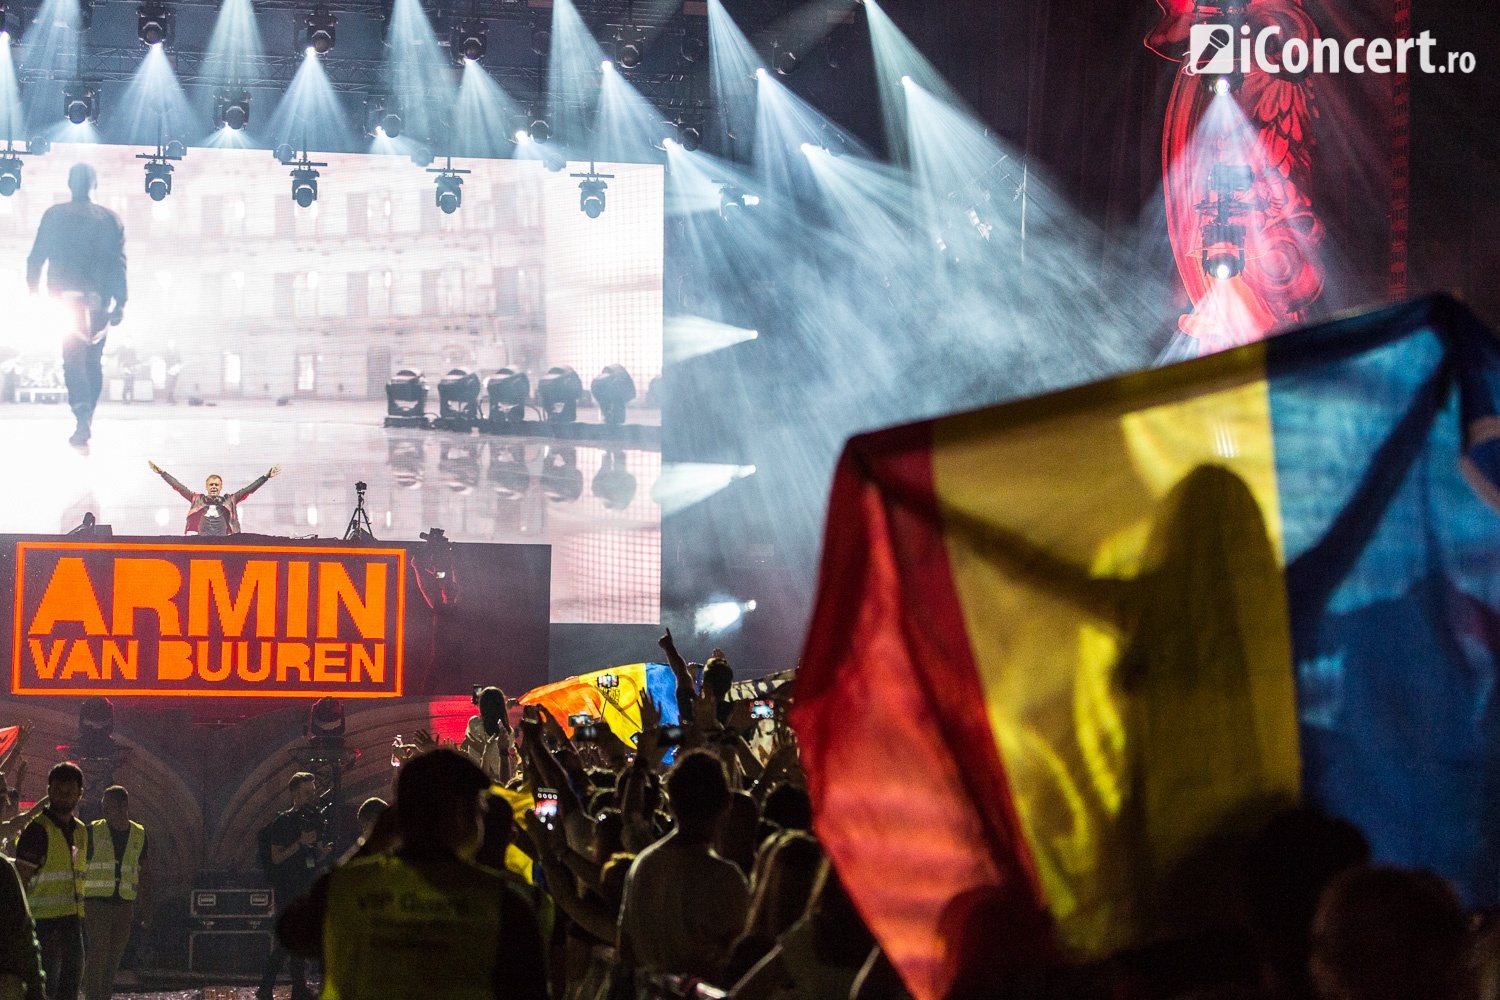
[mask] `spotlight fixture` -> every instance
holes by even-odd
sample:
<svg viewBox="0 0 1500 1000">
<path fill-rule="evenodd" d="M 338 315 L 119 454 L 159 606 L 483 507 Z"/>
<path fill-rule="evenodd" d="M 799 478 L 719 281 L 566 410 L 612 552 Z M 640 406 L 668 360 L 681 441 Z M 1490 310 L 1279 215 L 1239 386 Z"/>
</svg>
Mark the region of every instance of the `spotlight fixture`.
<svg viewBox="0 0 1500 1000">
<path fill-rule="evenodd" d="M 615 61 L 622 70 L 633 70 L 639 67 L 643 59 L 644 53 L 644 39 L 639 29 L 632 27 L 623 29 L 616 37 L 615 54 Z"/>
<path fill-rule="evenodd" d="M 451 41 L 451 51 L 457 61 L 477 61 L 483 58 L 487 50 L 487 32 L 483 22 L 476 17 L 471 17 L 456 24 L 453 30 Z"/>
<path fill-rule="evenodd" d="M 636 388 L 632 378 L 622 365 L 614 364 L 605 367 L 591 382 L 591 392 L 600 410 L 602 418 L 607 425 L 623 425 L 626 418 L 626 405 L 636 397 Z"/>
<path fill-rule="evenodd" d="M 582 179 L 579 186 L 580 192 L 580 210 L 591 219 L 597 219 L 606 209 L 606 179 L 614 179 L 614 175 L 598 173 L 592 160 L 588 172 L 571 174 L 570 176 Z"/>
<path fill-rule="evenodd" d="M 478 375 L 463 368 L 452 368 L 440 381 L 438 387 L 439 408 L 436 426 L 440 429 L 465 430 L 477 425 L 480 420 L 479 398 L 481 391 L 481 383 Z"/>
<path fill-rule="evenodd" d="M 315 162 L 310 160 L 305 149 L 299 158 L 290 147 L 283 146 L 277 148 L 277 157 L 283 164 L 292 166 L 292 198 L 299 207 L 308 208 L 317 200 L 319 171 L 315 168 L 328 165 L 326 162 Z M 282 159 L 284 151 L 289 154 L 286 159 Z"/>
<path fill-rule="evenodd" d="M 319 172 L 309 167 L 298 167 L 292 171 L 292 196 L 294 201 L 299 207 L 308 208 L 315 202 L 318 196 L 318 182 Z"/>
<path fill-rule="evenodd" d="M 531 36 L 531 48 L 534 54 L 541 56 L 546 56 L 550 54 L 551 40 L 550 31 L 545 28 L 535 28 Z"/>
<path fill-rule="evenodd" d="M 1250 200 L 1237 197 L 1242 192 L 1249 192 L 1254 185 L 1254 171 L 1248 164 L 1214 164 L 1210 172 L 1208 196 L 1196 206 L 1205 219 L 1202 229 L 1202 265 L 1206 275 L 1219 280 L 1229 280 L 1243 273 L 1246 260 L 1245 253 L 1246 225 L 1235 220 L 1246 214 L 1254 206 Z"/>
<path fill-rule="evenodd" d="M 185 154 L 185 147 L 175 140 L 169 143 L 159 136 L 157 147 L 154 153 L 138 154 L 137 158 L 146 161 L 144 168 L 145 177 L 144 190 L 153 201 L 162 202 L 172 191 L 173 161 L 181 160 Z"/>
<path fill-rule="evenodd" d="M 427 167 L 434 161 L 434 155 L 429 146 L 419 144 L 413 148 L 409 155 L 411 162 L 418 167 Z"/>
<path fill-rule="evenodd" d="M 705 56 L 707 47 L 703 39 L 696 35 L 689 33 L 685 33 L 680 45 L 679 54 L 683 61 L 690 64 L 696 64 Z"/>
<path fill-rule="evenodd" d="M 544 119 L 539 118 L 532 121 L 529 127 L 528 132 L 531 140 L 539 144 L 543 144 L 549 141 L 551 137 L 551 132 L 549 123 Z"/>
<path fill-rule="evenodd" d="M 172 192 L 172 178 L 173 166 L 169 163 L 152 161 L 145 164 L 145 191 L 152 200 L 158 202 L 162 201 Z"/>
<path fill-rule="evenodd" d="M 733 183 L 721 181 L 720 214 L 726 221 L 737 217 L 743 209 L 758 205 L 760 200 L 758 196 L 746 192 Z"/>
<path fill-rule="evenodd" d="M 506 367 L 500 369 L 487 380 L 486 387 L 489 403 L 490 422 L 494 424 L 523 422 L 525 418 L 525 406 L 530 397 L 529 379 L 525 372 Z"/>
<path fill-rule="evenodd" d="M 237 131 L 245 128 L 250 118 L 250 95 L 247 89 L 232 86 L 217 93 L 214 100 L 214 118 L 216 127 L 225 127 Z"/>
<path fill-rule="evenodd" d="M 174 13 L 161 3 L 147 2 L 138 6 L 138 37 L 143 46 L 168 45 L 172 43 L 174 33 L 175 17 Z"/>
<path fill-rule="evenodd" d="M 1228 74 L 1212 74 L 1199 72 L 1206 63 L 1204 56 L 1211 60 L 1215 54 L 1227 48 L 1232 50 L 1247 19 L 1248 0 L 1193 0 L 1195 28 L 1203 25 L 1209 28 L 1206 44 L 1198 55 L 1199 64 L 1188 67 L 1189 71 L 1201 75 L 1204 87 L 1212 94 L 1220 95 L 1238 92 L 1244 80 L 1236 58 L 1234 68 Z"/>
<path fill-rule="evenodd" d="M 305 738 L 312 740 L 333 740 L 342 741 L 346 730 L 345 710 L 338 700 L 330 696 L 325 696 L 314 703 L 310 708 L 308 721 L 304 731 Z"/>
<path fill-rule="evenodd" d="M 76 82 L 65 87 L 63 105 L 66 118 L 73 124 L 97 123 L 99 115 L 99 89 L 97 84 L 92 83 Z"/>
<path fill-rule="evenodd" d="M 824 122 L 820 129 L 820 135 L 823 148 L 832 156 L 841 156 L 847 151 L 848 143 L 846 138 L 841 131 L 828 122 Z"/>
<path fill-rule="evenodd" d="M 550 423 L 571 423 L 577 420 L 577 403 L 583 392 L 582 382 L 574 369 L 568 366 L 553 366 L 548 369 L 539 382 L 537 392 L 546 421 Z"/>
<path fill-rule="evenodd" d="M 385 387 L 388 408 L 385 426 L 419 426 L 423 420 L 428 393 L 428 388 L 420 370 L 403 368 L 390 378 Z"/>
<path fill-rule="evenodd" d="M 0 196 L 9 197 L 15 194 L 21 185 L 22 177 L 22 160 L 7 148 L 6 155 L 0 158 Z"/>
<path fill-rule="evenodd" d="M 30 155 L 44 155 L 50 152 L 50 140 L 42 136 L 34 136 L 27 141 L 26 150 Z"/>
<path fill-rule="evenodd" d="M 284 166 L 290 165 L 297 160 L 297 154 L 294 148 L 290 144 L 282 143 L 277 146 L 273 153 L 276 160 Z"/>
<path fill-rule="evenodd" d="M 337 17 L 320 5 L 306 18 L 305 41 L 307 47 L 319 55 L 326 54 L 334 48 L 336 41 L 336 33 Z"/>
<path fill-rule="evenodd" d="M 462 175 L 470 173 L 468 169 L 454 169 L 451 164 L 451 156 L 448 156 L 444 168 L 429 168 L 428 172 L 436 174 L 435 181 L 436 188 L 435 197 L 435 204 L 445 214 L 453 214 L 462 204 Z"/>
<path fill-rule="evenodd" d="M 387 98 L 373 98 L 366 101 L 366 131 L 369 136 L 394 139 L 400 136 L 404 128 L 404 122 L 400 107 Z"/>
<path fill-rule="evenodd" d="M 795 52 L 777 45 L 773 50 L 773 65 L 777 74 L 781 76 L 789 76 L 795 72 L 799 64 L 799 57 Z"/>
<path fill-rule="evenodd" d="M 696 126 L 685 126 L 678 122 L 678 141 L 682 148 L 688 152 L 695 152 L 701 148 L 702 140 L 701 132 Z"/>
</svg>

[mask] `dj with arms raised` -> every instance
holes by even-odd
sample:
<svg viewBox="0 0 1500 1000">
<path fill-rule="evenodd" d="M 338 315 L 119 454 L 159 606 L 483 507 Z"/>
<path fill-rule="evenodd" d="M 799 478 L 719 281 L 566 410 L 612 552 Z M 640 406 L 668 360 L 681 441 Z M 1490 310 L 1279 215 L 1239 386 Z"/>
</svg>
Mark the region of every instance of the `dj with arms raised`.
<svg viewBox="0 0 1500 1000">
<path fill-rule="evenodd" d="M 186 522 L 185 533 L 206 536 L 222 536 L 241 532 L 237 505 L 282 471 L 280 465 L 273 466 L 269 471 L 246 486 L 232 493 L 223 493 L 223 478 L 216 474 L 207 477 L 204 493 L 195 493 L 153 462 L 148 462 L 152 471 L 162 477 L 171 487 L 191 503 Z"/>
</svg>

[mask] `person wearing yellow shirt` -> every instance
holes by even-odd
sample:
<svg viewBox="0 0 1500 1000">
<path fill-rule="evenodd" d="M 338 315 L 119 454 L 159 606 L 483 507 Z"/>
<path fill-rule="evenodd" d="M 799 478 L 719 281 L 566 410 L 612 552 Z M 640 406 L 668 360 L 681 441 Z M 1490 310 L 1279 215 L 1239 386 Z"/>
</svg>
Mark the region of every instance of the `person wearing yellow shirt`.
<svg viewBox="0 0 1500 1000">
<path fill-rule="evenodd" d="M 117 971 L 136 921 L 137 912 L 143 914 L 142 927 L 149 925 L 150 907 L 150 882 L 145 828 L 130 819 L 128 790 L 118 785 L 106 789 L 102 797 L 103 818 L 90 824 L 90 844 L 85 889 L 86 904 L 85 925 L 87 944 L 83 989 L 85 1000 L 110 1000 Z"/>
<path fill-rule="evenodd" d="M 17 843 L 15 867 L 27 891 L 27 901 L 34 918 L 50 1000 L 78 1000 L 84 954 L 83 934 L 84 894 L 89 829 L 73 815 L 82 796 L 84 778 L 80 767 L 70 762 L 61 762 L 51 769 L 48 779 L 48 806 L 22 833 Z"/>
</svg>

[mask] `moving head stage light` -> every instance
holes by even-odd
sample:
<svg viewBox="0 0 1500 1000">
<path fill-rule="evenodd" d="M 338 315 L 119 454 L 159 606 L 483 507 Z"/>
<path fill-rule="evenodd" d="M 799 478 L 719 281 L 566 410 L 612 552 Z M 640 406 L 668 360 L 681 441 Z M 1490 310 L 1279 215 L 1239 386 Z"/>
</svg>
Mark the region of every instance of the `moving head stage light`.
<svg viewBox="0 0 1500 1000">
<path fill-rule="evenodd" d="M 448 156 L 444 168 L 429 168 L 428 172 L 436 175 L 435 180 L 435 204 L 445 214 L 452 214 L 462 205 L 462 175 L 472 172 L 466 169 L 457 169 L 452 167 L 451 156 Z"/>
<path fill-rule="evenodd" d="M 607 365 L 591 383 L 591 392 L 600 409 L 602 418 L 606 424 L 618 426 L 624 424 L 626 417 L 626 405 L 636 397 L 636 388 L 632 378 L 622 365 Z"/>
<path fill-rule="evenodd" d="M 321 56 L 332 50 L 336 41 L 336 33 L 337 17 L 322 7 L 318 7 L 307 17 L 305 35 L 307 47 Z"/>
<path fill-rule="evenodd" d="M 421 427 L 425 422 L 425 406 L 428 395 L 428 389 L 421 371 L 409 368 L 398 371 L 388 382 L 385 388 L 388 410 L 384 423 L 385 427 Z"/>
<path fill-rule="evenodd" d="M 506 367 L 500 369 L 487 380 L 486 386 L 489 402 L 489 420 L 492 425 L 523 422 L 525 418 L 525 406 L 530 398 L 530 385 L 528 376 L 523 372 Z"/>
<path fill-rule="evenodd" d="M 63 105 L 65 117 L 74 125 L 81 125 L 87 123 L 97 123 L 99 116 L 99 84 L 88 82 L 75 82 L 65 87 Z"/>
<path fill-rule="evenodd" d="M 242 87 L 231 86 L 215 94 L 214 117 L 216 127 L 225 127 L 237 131 L 244 129 L 250 120 L 250 92 Z"/>
<path fill-rule="evenodd" d="M 434 426 L 444 430 L 468 430 L 478 425 L 480 421 L 479 399 L 481 390 L 479 375 L 462 368 L 452 368 L 440 381 L 438 386 L 439 410 Z"/>
<path fill-rule="evenodd" d="M 573 368 L 566 366 L 555 366 L 548 369 L 539 382 L 538 395 L 547 422 L 558 423 L 576 422 L 577 417 L 577 401 L 584 392 L 581 379 Z"/>
</svg>

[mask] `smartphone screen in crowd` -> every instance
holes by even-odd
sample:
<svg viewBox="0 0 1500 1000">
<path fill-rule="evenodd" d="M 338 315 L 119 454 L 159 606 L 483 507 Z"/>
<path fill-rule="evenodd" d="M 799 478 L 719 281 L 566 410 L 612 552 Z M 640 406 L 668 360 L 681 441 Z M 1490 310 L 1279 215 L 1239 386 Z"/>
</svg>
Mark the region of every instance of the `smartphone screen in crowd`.
<svg viewBox="0 0 1500 1000">
<path fill-rule="evenodd" d="M 755 720 L 769 720 L 774 718 L 775 712 L 774 703 L 769 700 L 757 700 L 752 703 L 751 710 L 751 718 Z"/>
<path fill-rule="evenodd" d="M 599 688 L 606 689 L 618 687 L 619 681 L 618 676 L 613 674 L 602 674 L 598 676 L 596 683 Z"/>
<path fill-rule="evenodd" d="M 550 826 L 557 816 L 558 812 L 558 793 L 555 789 L 545 788 L 539 788 L 535 795 L 535 811 L 538 817 Z"/>
</svg>

